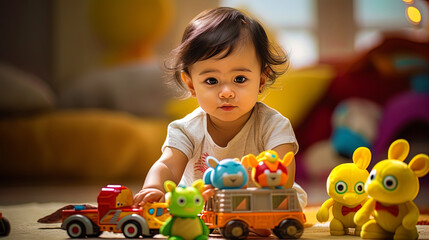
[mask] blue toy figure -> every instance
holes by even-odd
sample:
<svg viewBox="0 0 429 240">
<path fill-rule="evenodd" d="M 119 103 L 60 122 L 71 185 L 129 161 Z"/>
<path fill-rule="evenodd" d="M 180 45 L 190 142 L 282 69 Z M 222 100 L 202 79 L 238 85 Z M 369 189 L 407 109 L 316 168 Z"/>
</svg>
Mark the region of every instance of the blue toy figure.
<svg viewBox="0 0 429 240">
<path fill-rule="evenodd" d="M 183 187 L 176 187 L 175 183 L 168 180 L 164 183 L 164 187 L 167 192 L 166 197 L 166 201 L 168 205 L 169 211 L 172 217 L 168 219 L 160 229 L 160 234 L 167 236 L 169 240 L 193 239 L 198 240 L 208 240 L 209 230 L 203 221 L 197 216 L 202 210 L 204 206 L 204 201 L 201 193 L 203 190 L 204 184 L 201 179 L 194 182 L 191 187 L 181 188 Z"/>
<path fill-rule="evenodd" d="M 248 180 L 248 175 L 246 170 L 242 164 L 241 164 L 239 159 L 225 159 L 219 162 L 216 158 L 210 156 L 206 158 L 206 162 L 209 167 L 205 172 L 203 176 L 204 183 L 220 189 L 238 189 L 243 187 L 247 184 Z"/>
</svg>

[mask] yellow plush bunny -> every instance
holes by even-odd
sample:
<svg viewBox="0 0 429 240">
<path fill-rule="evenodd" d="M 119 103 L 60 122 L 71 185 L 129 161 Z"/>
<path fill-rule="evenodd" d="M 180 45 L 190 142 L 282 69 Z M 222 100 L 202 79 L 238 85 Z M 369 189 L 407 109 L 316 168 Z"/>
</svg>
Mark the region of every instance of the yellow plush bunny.
<svg viewBox="0 0 429 240">
<path fill-rule="evenodd" d="M 419 210 L 412 200 L 416 197 L 419 191 L 419 184 L 418 177 L 422 177 L 428 173 L 429 169 L 429 157 L 425 154 L 419 154 L 412 158 L 408 165 L 403 162 L 409 153 L 409 145 L 406 140 L 400 139 L 392 143 L 388 151 L 388 159 L 381 161 L 375 165 L 369 176 L 365 186 L 365 191 L 369 194 L 370 198 L 364 205 L 355 215 L 354 220 L 356 224 L 364 224 L 361 233 L 361 238 L 384 239 L 388 238 L 410 240 L 419 238 L 416 226 L 419 214 Z M 368 220 L 371 214 L 375 219 Z"/>
<path fill-rule="evenodd" d="M 353 218 L 356 212 L 361 208 L 363 203 L 368 199 L 368 195 L 364 190 L 364 184 L 367 179 L 369 174 L 366 169 L 371 161 L 371 153 L 366 147 L 360 147 L 353 152 L 353 163 L 346 163 L 336 166 L 331 172 L 327 180 L 327 190 L 328 194 L 331 198 L 323 203 L 316 216 L 319 222 L 326 222 L 329 218 L 329 208 L 332 208 L 332 212 L 333 218 L 330 223 L 330 231 L 331 235 L 343 235 L 348 233 L 348 228 L 355 228 L 355 235 L 359 235 L 362 224 L 356 224 L 353 222 Z"/>
</svg>

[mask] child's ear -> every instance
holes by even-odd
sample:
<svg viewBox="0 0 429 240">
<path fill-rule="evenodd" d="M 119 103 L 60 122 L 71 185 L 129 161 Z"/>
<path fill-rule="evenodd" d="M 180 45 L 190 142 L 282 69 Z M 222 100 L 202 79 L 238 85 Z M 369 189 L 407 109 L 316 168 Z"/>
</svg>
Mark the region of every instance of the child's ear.
<svg viewBox="0 0 429 240">
<path fill-rule="evenodd" d="M 192 96 L 195 97 L 195 92 L 192 80 L 189 74 L 184 71 L 181 72 L 181 77 L 182 81 L 184 81 L 188 88 Z"/>
<path fill-rule="evenodd" d="M 271 71 L 269 67 L 266 67 L 264 71 L 261 74 L 259 92 L 262 93 L 262 91 L 264 88 L 266 84 L 268 77 L 269 76 Z"/>
</svg>

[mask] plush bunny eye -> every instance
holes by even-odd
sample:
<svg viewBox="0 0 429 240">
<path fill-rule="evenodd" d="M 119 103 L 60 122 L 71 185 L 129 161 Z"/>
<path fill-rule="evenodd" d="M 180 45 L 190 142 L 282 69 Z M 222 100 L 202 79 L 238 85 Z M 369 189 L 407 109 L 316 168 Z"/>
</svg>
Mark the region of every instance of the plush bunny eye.
<svg viewBox="0 0 429 240">
<path fill-rule="evenodd" d="M 347 190 L 347 185 L 344 181 L 340 181 L 336 183 L 335 188 L 335 189 L 338 194 L 342 194 L 346 192 Z"/>
<path fill-rule="evenodd" d="M 267 169 L 265 169 L 264 172 L 265 175 L 269 175 L 270 173 L 271 172 Z"/>
<path fill-rule="evenodd" d="M 359 182 L 355 184 L 355 191 L 357 194 L 361 194 L 364 193 L 364 184 L 363 182 Z"/>
<path fill-rule="evenodd" d="M 390 191 L 392 191 L 396 189 L 397 185 L 397 180 L 394 176 L 390 175 L 388 176 L 386 176 L 383 180 L 383 184 L 384 188 Z"/>
<path fill-rule="evenodd" d="M 371 181 L 375 180 L 376 175 L 376 171 L 374 168 L 370 173 L 368 180 Z"/>
<path fill-rule="evenodd" d="M 185 206 L 186 204 L 186 198 L 182 196 L 180 196 L 177 200 L 177 204 L 181 207 Z"/>
</svg>

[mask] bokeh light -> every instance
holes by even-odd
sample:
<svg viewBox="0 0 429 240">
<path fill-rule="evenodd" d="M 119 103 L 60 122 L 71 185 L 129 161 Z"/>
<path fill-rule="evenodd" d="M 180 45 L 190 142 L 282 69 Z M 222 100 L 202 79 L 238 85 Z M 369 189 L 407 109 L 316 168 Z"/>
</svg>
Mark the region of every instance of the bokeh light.
<svg viewBox="0 0 429 240">
<path fill-rule="evenodd" d="M 409 6 L 406 11 L 407 17 L 409 21 L 413 24 L 419 24 L 421 21 L 421 14 L 419 10 L 415 7 L 413 6 Z"/>
</svg>

